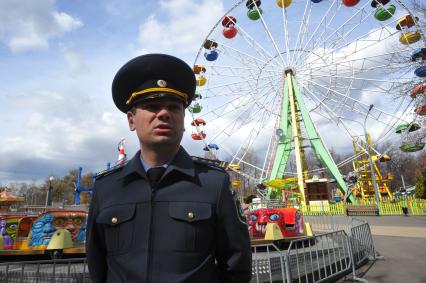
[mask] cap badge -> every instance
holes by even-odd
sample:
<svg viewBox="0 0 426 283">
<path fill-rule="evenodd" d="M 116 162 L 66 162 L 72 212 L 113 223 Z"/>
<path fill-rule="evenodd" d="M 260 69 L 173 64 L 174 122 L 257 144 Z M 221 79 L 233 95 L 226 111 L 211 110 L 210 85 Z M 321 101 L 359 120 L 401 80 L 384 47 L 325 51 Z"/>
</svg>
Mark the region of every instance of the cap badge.
<svg viewBox="0 0 426 283">
<path fill-rule="evenodd" d="M 166 87 L 167 86 L 167 82 L 164 80 L 158 80 L 157 83 L 158 86 L 161 87 Z"/>
</svg>

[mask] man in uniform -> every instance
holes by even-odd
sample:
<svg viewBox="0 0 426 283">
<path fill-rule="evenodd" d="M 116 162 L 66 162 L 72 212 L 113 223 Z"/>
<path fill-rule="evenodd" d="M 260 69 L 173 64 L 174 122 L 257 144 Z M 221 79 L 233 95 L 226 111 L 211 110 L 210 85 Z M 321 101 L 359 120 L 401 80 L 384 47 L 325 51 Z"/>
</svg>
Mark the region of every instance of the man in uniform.
<svg viewBox="0 0 426 283">
<path fill-rule="evenodd" d="M 195 92 L 195 77 L 191 68 L 183 61 L 172 56 L 160 54 L 149 54 L 135 58 L 124 65 L 115 76 L 112 86 L 113 99 L 119 110 L 126 113 L 130 130 L 137 133 L 141 150 L 125 165 L 99 176 L 95 183 L 88 221 L 86 247 L 89 270 L 93 282 L 158 282 L 162 283 L 187 282 L 249 282 L 251 275 L 251 251 L 247 227 L 240 219 L 231 194 L 229 176 L 224 170 L 192 159 L 180 145 L 184 130 L 184 110 L 191 102 Z"/>
</svg>

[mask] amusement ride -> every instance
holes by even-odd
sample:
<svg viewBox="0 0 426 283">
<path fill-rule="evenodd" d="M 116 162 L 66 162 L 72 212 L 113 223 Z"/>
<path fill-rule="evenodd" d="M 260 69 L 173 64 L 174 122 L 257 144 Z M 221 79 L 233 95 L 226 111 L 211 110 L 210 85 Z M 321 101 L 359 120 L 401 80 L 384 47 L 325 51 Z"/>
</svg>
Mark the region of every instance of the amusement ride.
<svg viewBox="0 0 426 283">
<path fill-rule="evenodd" d="M 388 184 L 391 176 L 382 176 L 377 163 L 389 161 L 387 153 L 392 147 L 378 149 L 385 141 L 398 146 L 402 152 L 422 151 L 424 144 L 415 133 L 421 128 L 421 117 L 426 114 L 426 105 L 422 105 L 426 87 L 424 81 L 426 74 L 426 40 L 419 26 L 419 20 L 401 0 L 376 0 L 371 1 L 349 0 L 316 0 L 306 1 L 278 0 L 274 1 L 248 0 L 236 2 L 212 28 L 202 43 L 194 63 L 197 86 L 197 93 L 189 109 L 192 115 L 192 139 L 196 147 L 205 151 L 207 156 L 228 161 L 234 187 L 238 187 L 243 179 L 257 184 L 257 193 L 264 199 L 291 197 L 300 204 L 306 204 L 310 201 L 329 199 L 327 185 L 335 182 L 342 196 L 346 195 L 349 201 L 356 202 L 356 198 L 392 197 Z M 336 164 L 328 148 L 352 144 L 354 148 L 354 156 Z M 360 181 L 351 191 L 339 169 L 349 162 Z M 367 123 L 372 133 L 368 133 Z"/>
</svg>

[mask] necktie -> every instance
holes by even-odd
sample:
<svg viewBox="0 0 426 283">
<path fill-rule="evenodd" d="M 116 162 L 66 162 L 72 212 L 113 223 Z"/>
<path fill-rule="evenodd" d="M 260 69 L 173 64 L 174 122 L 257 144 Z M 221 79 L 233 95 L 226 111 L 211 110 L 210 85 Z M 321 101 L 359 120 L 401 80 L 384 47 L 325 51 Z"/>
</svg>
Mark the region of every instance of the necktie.
<svg viewBox="0 0 426 283">
<path fill-rule="evenodd" d="M 154 167 L 149 169 L 147 173 L 148 178 L 152 186 L 155 187 L 157 186 L 159 181 L 161 177 L 164 173 L 166 169 L 166 168 L 162 167 Z"/>
</svg>

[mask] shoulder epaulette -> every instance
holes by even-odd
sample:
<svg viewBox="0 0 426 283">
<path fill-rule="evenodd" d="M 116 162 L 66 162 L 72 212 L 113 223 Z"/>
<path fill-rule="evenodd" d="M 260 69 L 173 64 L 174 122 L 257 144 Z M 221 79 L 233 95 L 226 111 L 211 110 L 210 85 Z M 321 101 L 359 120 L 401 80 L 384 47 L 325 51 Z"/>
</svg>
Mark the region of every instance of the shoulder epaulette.
<svg viewBox="0 0 426 283">
<path fill-rule="evenodd" d="M 128 161 L 125 162 L 121 164 L 118 164 L 108 169 L 98 172 L 95 177 L 96 179 L 97 180 L 101 178 L 111 174 L 115 172 L 117 172 L 123 168 L 128 162 Z"/>
<path fill-rule="evenodd" d="M 217 169 L 221 169 L 224 170 L 228 167 L 229 163 L 229 162 L 217 160 L 203 158 L 195 156 L 191 156 L 192 160 L 197 163 L 203 164 Z"/>
</svg>

